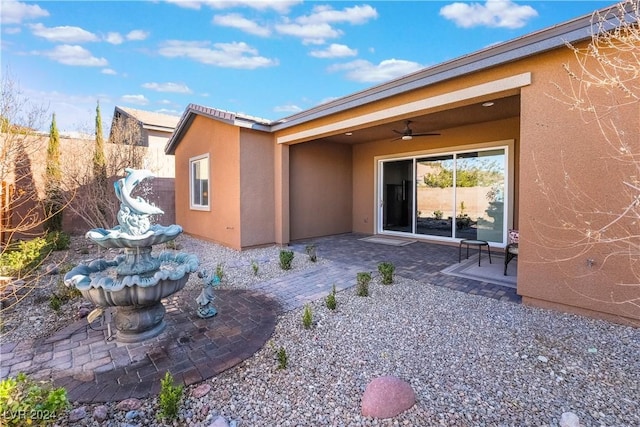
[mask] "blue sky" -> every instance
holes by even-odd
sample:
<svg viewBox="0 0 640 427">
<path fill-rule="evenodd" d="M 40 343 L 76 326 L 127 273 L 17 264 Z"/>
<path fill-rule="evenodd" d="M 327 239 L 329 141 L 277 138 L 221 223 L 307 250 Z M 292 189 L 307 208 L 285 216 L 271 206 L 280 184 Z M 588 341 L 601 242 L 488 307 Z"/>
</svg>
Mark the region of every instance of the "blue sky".
<svg viewBox="0 0 640 427">
<path fill-rule="evenodd" d="M 614 3 L 610 1 L 540 1 L 482 0 L 471 2 L 443 1 L 318 1 L 278 0 L 60 1 L 29 1 L 1 0 L 1 46 L 2 74 L 8 73 L 19 85 L 23 96 L 31 102 L 48 108 L 48 129 L 51 114 L 55 113 L 58 127 L 62 132 L 79 131 L 94 133 L 96 101 L 100 102 L 103 122 L 108 128 L 115 105 L 180 116 L 189 102 L 268 119 L 279 119 L 339 97 L 351 94 L 415 71 L 587 14 Z"/>
</svg>

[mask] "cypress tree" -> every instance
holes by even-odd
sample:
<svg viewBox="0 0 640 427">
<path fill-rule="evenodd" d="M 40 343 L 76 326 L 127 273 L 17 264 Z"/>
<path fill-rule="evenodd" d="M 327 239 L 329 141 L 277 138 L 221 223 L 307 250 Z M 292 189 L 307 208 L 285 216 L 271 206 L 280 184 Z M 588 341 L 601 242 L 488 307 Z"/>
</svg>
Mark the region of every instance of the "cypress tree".
<svg viewBox="0 0 640 427">
<path fill-rule="evenodd" d="M 95 138 L 96 142 L 95 146 L 95 150 L 93 158 L 93 167 L 94 177 L 99 180 L 104 179 L 106 182 L 106 160 L 104 152 L 104 140 L 100 108 L 99 102 L 98 100 L 96 109 L 95 130 Z"/>
<path fill-rule="evenodd" d="M 45 217 L 44 228 L 46 232 L 62 231 L 63 211 L 62 213 L 63 204 L 61 184 L 62 182 L 62 173 L 60 163 L 60 139 L 57 127 L 55 114 L 54 112 L 51 123 L 49 141 L 47 147 L 47 157 L 45 175 L 45 199 L 44 203 Z"/>
</svg>

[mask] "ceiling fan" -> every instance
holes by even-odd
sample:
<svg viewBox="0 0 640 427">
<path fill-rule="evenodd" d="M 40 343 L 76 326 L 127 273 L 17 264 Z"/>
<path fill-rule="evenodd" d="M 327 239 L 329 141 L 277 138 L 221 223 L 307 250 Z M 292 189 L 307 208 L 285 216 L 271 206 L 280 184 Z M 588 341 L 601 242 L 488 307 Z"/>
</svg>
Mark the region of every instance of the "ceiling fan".
<svg viewBox="0 0 640 427">
<path fill-rule="evenodd" d="M 392 140 L 393 141 L 401 139 L 406 141 L 411 140 L 415 137 L 422 136 L 434 136 L 441 135 L 438 133 L 413 133 L 413 131 L 409 126 L 411 122 L 410 120 L 405 120 L 405 128 L 401 131 L 393 129 L 393 133 L 394 132 L 400 136 Z"/>
</svg>

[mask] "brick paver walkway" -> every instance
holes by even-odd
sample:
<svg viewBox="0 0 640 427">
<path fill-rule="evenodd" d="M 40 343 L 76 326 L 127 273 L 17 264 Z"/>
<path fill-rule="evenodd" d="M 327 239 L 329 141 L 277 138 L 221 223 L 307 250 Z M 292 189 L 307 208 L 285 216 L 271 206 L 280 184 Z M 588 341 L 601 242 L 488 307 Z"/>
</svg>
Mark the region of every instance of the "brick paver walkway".
<svg viewBox="0 0 640 427">
<path fill-rule="evenodd" d="M 306 303 L 327 296 L 334 284 L 339 291 L 355 285 L 356 274 L 361 271 L 377 272 L 377 264 L 383 261 L 394 262 L 396 275 L 456 290 L 509 302 L 521 302 L 515 289 L 440 273 L 443 269 L 457 262 L 458 246 L 418 242 L 398 247 L 362 241 L 363 235 L 345 234 L 296 242 L 290 246 L 300 256 L 305 256 L 305 246 L 315 244 L 323 264 L 255 285 L 251 290 L 217 290 L 215 304 L 219 315 L 209 319 L 200 319 L 195 313 L 196 291 L 181 291 L 167 300 L 166 330 L 157 337 L 141 343 L 126 344 L 107 339 L 107 331 L 97 325 L 88 325 L 85 319 L 79 320 L 44 340 L 6 344 L 0 345 L 0 373 L 2 378 L 24 372 L 36 378 L 52 378 L 57 385 L 66 387 L 70 400 L 81 402 L 100 402 L 121 400 L 130 397 L 142 398 L 158 394 L 161 379 L 168 370 L 176 381 L 188 385 L 210 378 L 250 357 L 265 344 L 273 332 L 279 313 L 301 307 Z"/>
<path fill-rule="evenodd" d="M 46 339 L 1 345 L 0 350 L 2 377 L 15 376 L 19 371 L 29 374 L 34 378 L 51 378 L 57 386 L 65 386 L 70 401 L 85 402 L 102 402 L 122 400 L 129 397 L 145 398 L 159 393 L 160 379 L 169 371 L 176 382 L 189 385 L 212 377 L 250 357 L 265 344 L 273 332 L 280 307 L 276 301 L 258 292 L 242 290 L 217 290 L 214 304 L 218 310 L 218 316 L 203 320 L 195 314 L 197 291 L 183 290 L 167 300 L 165 321 L 168 325 L 163 333 L 142 343 L 121 343 L 107 339 L 108 331 L 96 324 L 89 326 L 86 319 L 79 320 Z"/>
</svg>

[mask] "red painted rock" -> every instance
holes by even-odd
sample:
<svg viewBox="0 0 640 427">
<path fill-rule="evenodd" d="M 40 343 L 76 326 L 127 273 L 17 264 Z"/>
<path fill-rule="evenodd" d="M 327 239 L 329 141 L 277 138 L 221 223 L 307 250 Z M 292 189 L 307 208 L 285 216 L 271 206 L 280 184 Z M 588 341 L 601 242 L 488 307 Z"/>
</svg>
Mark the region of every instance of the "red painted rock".
<svg viewBox="0 0 640 427">
<path fill-rule="evenodd" d="M 412 407 L 415 403 L 415 393 L 408 383 L 394 376 L 384 376 L 372 380 L 367 386 L 363 395 L 362 402 L 362 415 L 377 418 L 390 418 L 395 416 Z"/>
</svg>

